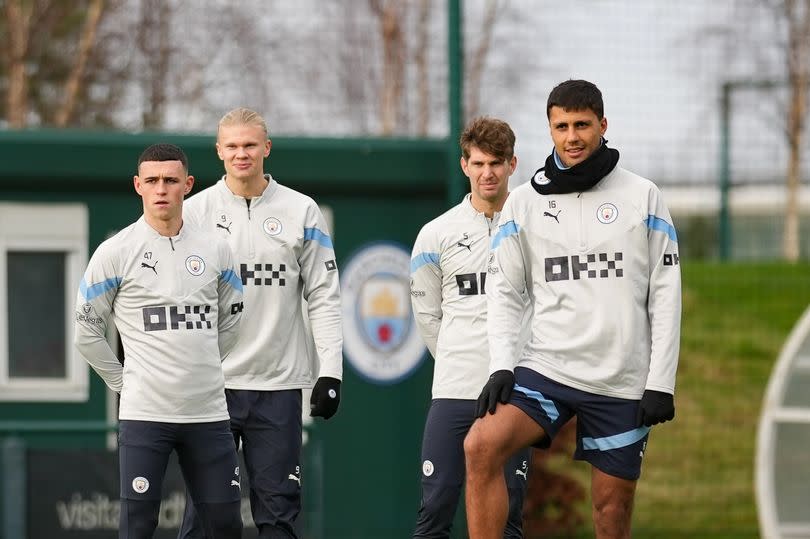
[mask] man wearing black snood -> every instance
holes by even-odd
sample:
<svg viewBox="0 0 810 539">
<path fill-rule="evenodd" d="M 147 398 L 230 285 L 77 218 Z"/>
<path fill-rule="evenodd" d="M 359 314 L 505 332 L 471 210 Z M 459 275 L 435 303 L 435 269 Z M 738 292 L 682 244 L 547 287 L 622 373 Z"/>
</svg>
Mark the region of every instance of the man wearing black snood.
<svg viewBox="0 0 810 539">
<path fill-rule="evenodd" d="M 546 449 L 567 420 L 577 417 L 577 446 L 573 458 L 591 463 L 591 497 L 596 539 L 629 539 L 634 495 L 651 426 L 674 418 L 674 391 L 680 340 L 681 287 L 677 235 L 660 192 L 654 183 L 619 166 L 619 151 L 609 147 L 604 137 L 607 127 L 600 90 L 587 80 L 569 80 L 557 85 L 548 97 L 547 112 L 554 150 L 529 182 L 514 190 L 503 208 L 498 232 L 492 238 L 487 281 L 488 330 L 491 374 L 478 399 L 477 418 L 465 440 L 468 524 L 471 539 L 501 538 L 508 507 L 502 467 L 512 453 L 529 445 Z M 517 348 L 519 321 L 524 307 L 520 300 L 525 291 L 533 301 L 532 338 L 521 354 Z"/>
</svg>

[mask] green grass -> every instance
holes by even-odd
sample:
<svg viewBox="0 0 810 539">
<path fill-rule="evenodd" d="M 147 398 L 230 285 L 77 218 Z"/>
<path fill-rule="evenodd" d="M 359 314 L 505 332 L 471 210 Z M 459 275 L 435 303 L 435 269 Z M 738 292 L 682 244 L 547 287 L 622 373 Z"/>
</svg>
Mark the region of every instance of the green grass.
<svg viewBox="0 0 810 539">
<path fill-rule="evenodd" d="M 651 435 L 637 492 L 633 523 L 634 539 L 673 539 L 691 537 L 710 539 L 755 539 L 759 537 L 754 488 L 754 462 L 757 430 L 762 399 L 772 368 L 789 333 L 810 302 L 810 264 L 756 263 L 752 264 L 687 263 L 683 267 L 683 308 L 681 350 L 676 393 L 676 417 L 674 421 L 655 427 Z M 555 463 L 555 468 L 565 467 L 585 485 L 589 483 L 589 466 L 568 460 Z M 589 499 L 581 509 L 589 525 L 580 537 L 591 537 Z"/>
<path fill-rule="evenodd" d="M 777 263 L 745 264 L 690 263 L 683 266 L 683 306 L 681 351 L 676 392 L 676 421 L 654 428 L 645 458 L 644 470 L 638 488 L 634 525 L 636 539 L 658 537 L 759 538 L 754 491 L 754 460 L 757 428 L 763 395 L 774 363 L 793 326 L 810 303 L 810 264 L 789 265 Z"/>
</svg>

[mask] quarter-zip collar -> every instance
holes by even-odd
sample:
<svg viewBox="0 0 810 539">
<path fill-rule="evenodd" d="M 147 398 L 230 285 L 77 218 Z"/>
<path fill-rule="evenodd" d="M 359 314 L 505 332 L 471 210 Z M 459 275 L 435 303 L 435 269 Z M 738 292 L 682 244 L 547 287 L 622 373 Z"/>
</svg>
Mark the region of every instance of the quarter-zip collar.
<svg viewBox="0 0 810 539">
<path fill-rule="evenodd" d="M 264 177 L 267 181 L 267 185 L 261 195 L 250 198 L 250 209 L 253 209 L 264 201 L 269 201 L 276 192 L 278 188 L 278 184 L 270 174 L 264 174 Z M 226 200 L 231 200 L 238 204 L 240 208 L 246 207 L 246 198 L 235 194 L 230 190 L 225 181 L 225 175 L 217 182 L 215 187 Z"/>
<path fill-rule="evenodd" d="M 173 236 L 164 236 L 162 235 L 145 221 L 145 217 L 142 215 L 136 222 L 136 229 L 147 237 L 151 241 L 168 241 L 168 242 L 173 252 L 175 250 L 175 246 L 185 238 L 186 234 L 186 230 L 185 223 L 181 224 L 181 227 L 177 235 Z"/>
</svg>

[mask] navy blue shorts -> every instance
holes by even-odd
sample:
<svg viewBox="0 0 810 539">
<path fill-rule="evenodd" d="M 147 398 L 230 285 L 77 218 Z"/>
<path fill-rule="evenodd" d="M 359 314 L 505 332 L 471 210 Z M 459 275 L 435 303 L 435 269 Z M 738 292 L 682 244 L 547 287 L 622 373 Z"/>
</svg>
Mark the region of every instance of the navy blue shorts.
<svg viewBox="0 0 810 539">
<path fill-rule="evenodd" d="M 171 451 L 177 451 L 179 464 L 189 492 L 198 503 L 216 504 L 240 501 L 240 477 L 234 441 L 227 420 L 214 422 L 181 424 L 130 420 L 121 420 L 119 426 L 119 452 L 120 496 L 125 499 L 140 500 L 160 500 L 163 480 Z"/>
<path fill-rule="evenodd" d="M 547 448 L 560 429 L 573 417 L 577 418 L 577 445 L 574 455 L 574 459 L 586 461 L 605 473 L 624 479 L 635 480 L 640 476 L 641 464 L 649 433 L 649 427 L 638 426 L 636 421 L 639 401 L 599 395 L 575 389 L 552 380 L 528 368 L 518 366 L 515 370 L 516 384 L 509 402 L 522 410 L 544 429 L 546 436 L 535 447 Z"/>
</svg>

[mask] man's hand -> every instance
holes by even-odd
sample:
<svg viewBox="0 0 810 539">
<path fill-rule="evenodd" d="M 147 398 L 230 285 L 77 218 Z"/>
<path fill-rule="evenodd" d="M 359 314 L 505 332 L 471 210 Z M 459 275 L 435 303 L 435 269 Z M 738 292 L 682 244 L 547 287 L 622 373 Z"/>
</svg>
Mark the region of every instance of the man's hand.
<svg viewBox="0 0 810 539">
<path fill-rule="evenodd" d="M 331 418 L 336 412 L 338 408 L 340 400 L 340 389 L 341 381 L 337 379 L 329 377 L 319 377 L 312 391 L 310 402 L 311 417 L 323 417 L 325 420 Z"/>
<path fill-rule="evenodd" d="M 507 403 L 510 397 L 515 383 L 515 378 L 513 372 L 506 370 L 498 370 L 491 375 L 488 381 L 485 385 L 477 401 L 476 410 L 476 417 L 482 417 L 488 412 L 493 415 L 498 403 Z"/>
<path fill-rule="evenodd" d="M 673 395 L 663 392 L 651 390 L 645 390 L 639 405 L 637 416 L 637 424 L 649 427 L 673 419 L 675 414 Z"/>
</svg>

